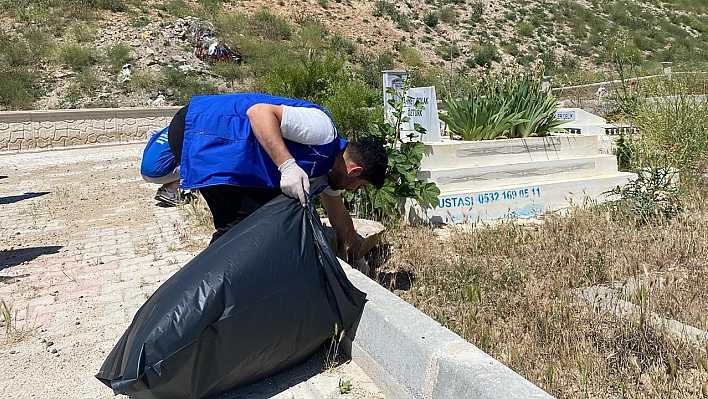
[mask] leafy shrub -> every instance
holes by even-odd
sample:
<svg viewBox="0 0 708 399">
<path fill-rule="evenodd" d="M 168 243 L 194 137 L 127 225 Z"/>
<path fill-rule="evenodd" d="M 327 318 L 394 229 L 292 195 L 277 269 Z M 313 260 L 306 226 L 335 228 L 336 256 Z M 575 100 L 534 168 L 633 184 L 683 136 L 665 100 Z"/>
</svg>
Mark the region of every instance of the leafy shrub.
<svg viewBox="0 0 708 399">
<path fill-rule="evenodd" d="M 372 218 L 383 221 L 398 220 L 402 217 L 403 213 L 401 198 L 412 198 L 424 206 L 430 206 L 436 204 L 440 191 L 436 184 L 418 180 L 417 175 L 426 146 L 420 141 L 411 141 L 405 142 L 400 136 L 400 125 L 410 120 L 405 114 L 402 100 L 395 100 L 396 94 L 393 88 L 389 88 L 388 92 L 394 99 L 389 101 L 393 111 L 391 121 L 379 123 L 362 139 L 374 139 L 385 146 L 389 162 L 385 182 L 381 189 L 369 186 L 359 188 L 355 193 L 345 193 L 345 198 L 349 203 L 349 207 L 360 217 Z M 410 86 L 410 80 L 406 78 L 402 92 L 405 93 Z M 417 124 L 415 129 L 420 133 L 425 131 Z"/>
<path fill-rule="evenodd" d="M 57 49 L 57 56 L 60 62 L 68 66 L 75 71 L 80 71 L 89 67 L 95 63 L 97 59 L 93 49 L 77 44 L 68 43 L 59 46 Z"/>
<path fill-rule="evenodd" d="M 300 47 L 308 51 L 311 50 L 322 50 L 327 44 L 325 38 L 327 34 L 327 28 L 319 21 L 311 21 L 301 27 L 294 38 L 295 43 Z"/>
<path fill-rule="evenodd" d="M 352 56 L 357 50 L 357 45 L 352 41 L 338 32 L 332 35 L 329 40 L 330 47 L 336 54 L 341 55 L 347 55 Z"/>
<path fill-rule="evenodd" d="M 133 49 L 130 45 L 123 42 L 119 42 L 109 48 L 106 52 L 106 60 L 108 64 L 114 72 L 120 71 L 123 65 L 124 65 L 133 59 L 134 57 Z"/>
<path fill-rule="evenodd" d="M 146 26 L 150 23 L 150 19 L 146 16 L 145 15 L 141 15 L 139 16 L 135 16 L 130 19 L 130 25 L 134 28 L 141 28 Z"/>
<path fill-rule="evenodd" d="M 397 26 L 399 28 L 405 31 L 409 31 L 411 27 L 410 21 L 408 17 L 404 14 L 398 11 L 395 4 L 389 2 L 385 0 L 377 0 L 374 4 L 374 10 L 372 15 L 376 17 L 381 17 L 385 15 L 389 16 L 392 20 Z"/>
<path fill-rule="evenodd" d="M 470 4 L 471 9 L 472 11 L 470 15 L 470 22 L 474 24 L 478 23 L 482 20 L 483 12 L 484 5 L 480 2 L 475 1 Z"/>
<path fill-rule="evenodd" d="M 214 84 L 206 80 L 178 70 L 174 68 L 165 67 L 162 71 L 162 75 L 160 79 L 161 91 L 167 93 L 172 93 L 171 102 L 176 105 L 186 105 L 193 95 L 210 94 L 218 94 L 219 90 Z"/>
<path fill-rule="evenodd" d="M 123 0 L 97 0 L 97 4 L 99 8 L 115 12 L 125 12 L 128 8 Z"/>
<path fill-rule="evenodd" d="M 436 47 L 436 54 L 446 61 L 450 61 L 460 56 L 461 55 L 461 51 L 458 46 L 452 43 L 444 42 Z"/>
<path fill-rule="evenodd" d="M 133 92 L 159 90 L 165 88 L 160 85 L 160 76 L 157 74 L 152 72 L 136 71 L 131 74 L 131 79 L 122 84 L 126 91 Z"/>
<path fill-rule="evenodd" d="M 90 69 L 84 69 L 77 73 L 72 79 L 69 84 L 67 100 L 73 104 L 82 98 L 87 97 L 94 93 L 99 87 L 100 82 L 97 73 Z"/>
<path fill-rule="evenodd" d="M 245 76 L 245 68 L 240 64 L 232 62 L 218 62 L 211 65 L 211 71 L 217 75 L 223 77 L 231 82 L 232 89 L 234 81 L 238 80 L 242 80 Z"/>
<path fill-rule="evenodd" d="M 524 36 L 529 37 L 533 35 L 534 29 L 533 25 L 527 22 L 521 22 L 517 24 L 515 29 L 517 34 Z"/>
<path fill-rule="evenodd" d="M 347 78 L 345 78 L 331 83 L 327 93 L 323 96 L 322 105 L 329 111 L 333 118 L 340 134 L 347 139 L 357 139 L 366 133 L 374 122 L 380 120 L 381 116 L 381 111 L 374 106 L 380 98 L 379 93 L 369 87 L 362 80 Z"/>
<path fill-rule="evenodd" d="M 0 105 L 5 109 L 14 110 L 27 109 L 31 109 L 36 100 L 40 97 L 41 93 L 39 89 L 39 75 L 32 71 L 24 68 L 9 68 L 4 66 L 0 66 L 0 87 L 2 87 L 2 95 L 0 95 Z"/>
<path fill-rule="evenodd" d="M 676 76 L 669 78 L 662 78 L 652 82 L 644 82 L 640 85 L 633 86 L 629 82 L 627 89 L 618 91 L 618 98 L 637 130 L 641 133 L 633 144 L 636 156 L 634 164 L 638 168 L 652 166 L 653 159 L 661 159 L 658 164 L 681 171 L 683 179 L 697 179 L 702 175 L 708 166 L 708 102 L 693 94 L 694 87 L 703 85 L 695 76 Z"/>
<path fill-rule="evenodd" d="M 480 50 L 475 53 L 474 58 L 474 63 L 479 66 L 486 67 L 491 66 L 492 62 L 497 62 L 501 59 L 498 53 L 496 46 L 492 44 L 486 44 L 481 46 Z"/>
<path fill-rule="evenodd" d="M 309 57 L 302 55 L 297 62 L 293 61 L 279 65 L 263 77 L 259 83 L 261 88 L 268 93 L 293 98 L 298 98 L 321 104 L 324 97 L 333 84 L 347 77 L 344 67 L 344 59 L 336 57 L 330 53 L 323 57 Z"/>
<path fill-rule="evenodd" d="M 432 28 L 435 28 L 438 24 L 438 17 L 436 13 L 432 12 L 428 12 L 424 17 L 423 22 L 428 26 Z"/>
<path fill-rule="evenodd" d="M 74 37 L 78 43 L 84 43 L 93 42 L 98 36 L 98 32 L 94 27 L 89 24 L 83 23 L 75 23 L 72 27 L 71 31 Z"/>
<path fill-rule="evenodd" d="M 292 29 L 290 24 L 287 20 L 272 13 L 269 8 L 263 7 L 256 11 L 250 19 L 250 25 L 251 33 L 262 38 L 272 40 L 289 40 L 292 35 Z"/>
<path fill-rule="evenodd" d="M 635 218 L 637 224 L 642 225 L 659 222 L 673 218 L 682 210 L 681 198 L 685 193 L 676 183 L 676 171 L 671 169 L 655 168 L 649 168 L 638 171 L 636 179 L 621 187 L 617 187 L 606 193 L 617 196 L 618 198 L 602 204 L 609 209 L 614 218 L 619 219 Z"/>
<path fill-rule="evenodd" d="M 419 52 L 413 47 L 401 45 L 398 51 L 402 61 L 404 65 L 408 68 L 418 68 L 423 66 L 424 62 L 423 58 Z"/>
<path fill-rule="evenodd" d="M 17 38 L 11 38 L 3 36 L 0 37 L 0 60 L 3 60 L 0 64 L 9 67 L 31 66 L 34 62 L 33 55 L 27 43 Z"/>
<path fill-rule="evenodd" d="M 455 22 L 457 17 L 457 12 L 451 6 L 447 6 L 440 9 L 440 20 L 446 23 L 451 24 Z"/>
<path fill-rule="evenodd" d="M 377 54 L 365 52 L 352 59 L 360 65 L 357 74 L 366 84 L 376 89 L 382 89 L 382 78 L 381 71 L 394 69 L 394 56 L 390 51 L 386 50 Z"/>
</svg>

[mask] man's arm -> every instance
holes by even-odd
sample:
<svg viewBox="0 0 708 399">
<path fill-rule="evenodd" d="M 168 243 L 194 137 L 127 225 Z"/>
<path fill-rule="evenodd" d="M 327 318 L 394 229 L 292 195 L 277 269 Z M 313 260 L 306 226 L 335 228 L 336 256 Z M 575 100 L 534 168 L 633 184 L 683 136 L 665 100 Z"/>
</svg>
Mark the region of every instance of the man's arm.
<svg viewBox="0 0 708 399">
<path fill-rule="evenodd" d="M 354 260 L 360 260 L 364 255 L 359 240 L 358 240 L 351 216 L 344 205 L 342 196 L 333 196 L 323 193 L 320 196 L 325 210 L 337 236 L 347 247 Z"/>
<path fill-rule="evenodd" d="M 282 106 L 261 103 L 251 106 L 247 111 L 247 115 L 250 121 L 252 130 L 258 141 L 272 159 L 276 166 L 280 166 L 284 162 L 292 157 L 285 145 L 280 128 L 282 116 Z"/>
<path fill-rule="evenodd" d="M 258 141 L 281 172 L 280 187 L 283 193 L 288 196 L 299 200 L 304 206 L 306 202 L 306 195 L 309 191 L 309 176 L 297 164 L 285 144 L 280 126 L 283 110 L 281 106 L 260 103 L 252 106 L 247 110 L 247 115 L 250 121 L 252 130 Z"/>
</svg>

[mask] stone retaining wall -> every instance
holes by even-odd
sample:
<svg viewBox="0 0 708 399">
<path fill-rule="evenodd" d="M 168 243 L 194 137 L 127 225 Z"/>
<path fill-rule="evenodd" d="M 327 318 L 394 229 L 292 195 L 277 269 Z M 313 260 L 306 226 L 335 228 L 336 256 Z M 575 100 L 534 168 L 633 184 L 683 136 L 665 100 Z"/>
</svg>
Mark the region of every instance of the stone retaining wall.
<svg viewBox="0 0 708 399">
<path fill-rule="evenodd" d="M 123 142 L 145 139 L 145 132 L 151 128 L 160 128 L 168 125 L 172 117 L 181 107 L 152 107 L 150 108 L 123 108 L 101 109 L 18 111 L 0 112 L 0 151 L 29 150 L 53 148 L 100 143 Z"/>
</svg>

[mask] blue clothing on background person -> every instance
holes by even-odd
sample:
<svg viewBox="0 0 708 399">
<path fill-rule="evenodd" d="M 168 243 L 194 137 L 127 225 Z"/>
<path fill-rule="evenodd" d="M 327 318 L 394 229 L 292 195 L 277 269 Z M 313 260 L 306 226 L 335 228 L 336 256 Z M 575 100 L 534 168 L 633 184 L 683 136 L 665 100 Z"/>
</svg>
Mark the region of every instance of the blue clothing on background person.
<svg viewBox="0 0 708 399">
<path fill-rule="evenodd" d="M 159 178 L 168 175 L 174 171 L 178 164 L 170 148 L 168 141 L 168 127 L 165 127 L 150 137 L 144 150 L 140 170 L 141 175 L 151 178 Z"/>
</svg>

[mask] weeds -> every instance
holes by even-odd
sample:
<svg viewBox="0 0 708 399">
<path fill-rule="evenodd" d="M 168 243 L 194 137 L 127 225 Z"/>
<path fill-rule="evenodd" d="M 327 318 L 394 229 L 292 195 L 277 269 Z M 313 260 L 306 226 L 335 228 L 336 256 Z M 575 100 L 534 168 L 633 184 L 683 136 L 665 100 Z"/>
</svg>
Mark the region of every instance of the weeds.
<svg viewBox="0 0 708 399">
<path fill-rule="evenodd" d="M 76 71 L 81 71 L 86 69 L 95 63 L 97 60 L 92 49 L 78 44 L 67 43 L 62 45 L 57 48 L 56 53 L 58 61 Z"/>
<path fill-rule="evenodd" d="M 603 205 L 608 207 L 615 218 L 627 218 L 635 220 L 640 224 L 645 224 L 669 220 L 677 215 L 682 210 L 681 199 L 684 193 L 676 181 L 678 176 L 676 170 L 649 168 L 639 171 L 636 178 L 624 186 L 616 188 L 607 193 L 619 196 L 616 200 L 609 201 Z"/>
<path fill-rule="evenodd" d="M 614 218 L 613 211 L 602 207 L 574 208 L 565 216 L 545 215 L 538 224 L 525 225 L 509 222 L 481 225 L 472 229 L 389 226 L 386 240 L 394 250 L 378 270 L 378 279 L 384 282 L 389 275 L 404 273 L 415 277 L 402 297 L 556 397 L 628 398 L 693 396 L 707 377 L 699 347 L 676 339 L 643 323 L 640 315 L 624 321 L 608 313 L 596 313 L 574 298 L 571 293 L 576 287 L 590 287 L 600 284 L 630 284 L 640 275 L 649 279 L 632 297 L 642 308 L 705 330 L 708 322 L 704 304 L 708 272 L 703 266 L 708 259 L 708 209 L 705 205 L 706 185 L 693 185 L 681 197 L 681 212 L 660 223 L 636 224 L 637 218 Z"/>
<path fill-rule="evenodd" d="M 19 319 L 19 309 L 13 309 L 12 305 L 8 305 L 4 300 L 0 300 L 0 325 L 3 329 L 5 334 L 5 342 L 17 342 L 27 337 L 31 333 L 32 329 L 29 325 L 30 317 L 30 309 L 28 304 L 24 310 L 24 319 Z M 24 322 L 25 327 L 20 327 L 20 321 Z"/>
<path fill-rule="evenodd" d="M 337 364 L 337 358 L 339 354 L 339 346 L 344 336 L 345 330 L 340 330 L 339 326 L 335 322 L 334 327 L 333 334 L 330 340 L 330 344 L 326 352 L 325 357 L 325 368 L 328 370 L 333 369 Z"/>
<path fill-rule="evenodd" d="M 192 201 L 178 207 L 179 212 L 184 220 L 188 221 L 190 227 L 202 234 L 211 234 L 213 231 L 213 219 L 210 211 L 206 203 L 200 195 L 195 195 Z"/>
<path fill-rule="evenodd" d="M 106 52 L 106 60 L 108 64 L 114 72 L 120 71 L 123 66 L 134 58 L 134 54 L 132 48 L 129 44 L 123 42 L 119 42 L 110 47 Z"/>
</svg>

